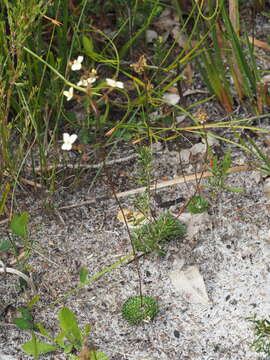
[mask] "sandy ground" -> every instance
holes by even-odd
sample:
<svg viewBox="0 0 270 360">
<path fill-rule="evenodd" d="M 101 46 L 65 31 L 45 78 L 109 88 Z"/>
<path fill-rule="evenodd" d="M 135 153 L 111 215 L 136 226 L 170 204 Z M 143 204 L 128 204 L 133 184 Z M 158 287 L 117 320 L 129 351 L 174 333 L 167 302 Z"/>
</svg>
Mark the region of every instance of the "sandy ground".
<svg viewBox="0 0 270 360">
<path fill-rule="evenodd" d="M 79 283 L 79 271 L 82 266 L 88 267 L 90 277 L 132 251 L 124 225 L 117 220 L 118 206 L 112 199 L 59 211 L 45 211 L 43 196 L 24 196 L 18 206 L 20 210 L 31 210 L 31 237 L 34 241 L 34 249 L 28 261 L 41 299 L 34 312 L 36 321 L 43 322 L 46 328 L 54 334 L 58 331 L 56 319 L 59 309 L 64 305 L 72 309 L 78 317 L 80 326 L 90 323 L 93 327 L 90 341 L 113 360 L 174 360 L 252 360 L 261 358 L 249 348 L 254 336 L 250 324 L 245 319 L 255 313 L 261 318 L 268 317 L 270 310 L 270 272 L 269 257 L 270 253 L 269 204 L 263 190 L 263 184 L 256 171 L 246 171 L 228 176 L 228 185 L 243 187 L 244 192 L 240 194 L 224 192 L 212 201 L 209 213 L 201 217 L 194 216 L 194 231 L 183 240 L 175 239 L 168 244 L 168 251 L 164 257 L 150 256 L 141 258 L 140 263 L 144 294 L 155 297 L 159 303 L 160 311 L 154 321 L 134 328 L 121 318 L 121 306 L 128 297 L 138 293 L 138 280 L 134 262 L 120 266 L 52 308 L 47 307 Z M 0 360 L 29 359 L 20 349 L 20 345 L 30 338 L 29 334 L 17 329 L 11 321 L 17 314 L 16 309 L 34 295 L 28 290 L 18 295 L 17 278 L 11 275 L 1 276 L 0 281 L 1 305 Z M 209 304 L 192 303 L 189 298 L 181 295 L 171 282 L 170 275 L 181 262 L 184 269 L 192 265 L 197 265 L 204 282 L 209 299 Z M 72 192 L 67 190 L 59 191 L 53 199 L 54 206 L 72 205 L 104 195 L 108 190 L 101 184 L 89 193 L 87 186 Z M 159 147 L 155 154 L 157 179 L 168 173 L 170 178 L 180 175 L 179 154 Z M 182 197 L 186 199 L 193 193 L 192 182 L 166 188 L 158 192 L 164 201 Z M 121 199 L 123 208 L 132 208 L 132 199 Z M 183 202 L 169 208 L 172 214 L 178 214 Z M 41 358 L 63 359 L 67 356 L 59 353 Z M 6 227 L 1 226 L 2 239 L 6 237 Z M 129 164 L 130 174 L 135 172 L 134 166 Z M 239 156 L 235 156 L 234 165 L 239 164 Z M 205 178 L 201 184 L 208 184 Z M 241 163 L 245 161 L 242 154 Z M 123 169 L 128 165 L 122 164 Z"/>
</svg>

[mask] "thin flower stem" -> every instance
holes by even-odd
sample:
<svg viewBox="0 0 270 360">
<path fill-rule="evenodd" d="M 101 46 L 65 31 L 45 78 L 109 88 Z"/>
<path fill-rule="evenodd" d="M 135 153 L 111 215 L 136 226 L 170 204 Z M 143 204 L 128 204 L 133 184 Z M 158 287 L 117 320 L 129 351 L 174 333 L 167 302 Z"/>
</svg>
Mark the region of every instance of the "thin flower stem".
<svg viewBox="0 0 270 360">
<path fill-rule="evenodd" d="M 107 173 L 107 179 L 109 180 L 109 184 L 112 191 L 114 197 L 122 214 L 124 221 L 128 234 L 132 248 L 132 252 L 135 260 L 135 264 L 138 276 L 139 282 L 139 294 L 141 298 L 141 300 L 143 295 L 142 290 L 142 281 L 141 272 L 139 264 L 139 259 L 137 255 L 135 247 L 133 242 L 132 239 L 131 233 L 127 222 L 126 217 L 121 204 L 119 200 L 116 192 L 114 188 L 114 186 L 110 180 Z M 107 172 L 106 165 L 104 164 L 105 171 Z"/>
</svg>

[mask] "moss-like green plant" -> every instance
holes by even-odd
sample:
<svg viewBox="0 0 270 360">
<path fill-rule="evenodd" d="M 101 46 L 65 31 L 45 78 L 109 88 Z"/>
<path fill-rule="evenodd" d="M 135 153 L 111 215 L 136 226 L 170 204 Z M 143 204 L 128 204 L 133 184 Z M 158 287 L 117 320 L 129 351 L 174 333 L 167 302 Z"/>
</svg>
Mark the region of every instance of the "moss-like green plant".
<svg viewBox="0 0 270 360">
<path fill-rule="evenodd" d="M 145 253 L 149 253 L 155 250 L 160 256 L 166 252 L 163 246 L 165 243 L 174 238 L 180 238 L 182 239 L 186 232 L 186 226 L 167 211 L 154 221 L 146 224 L 139 228 L 134 230 L 133 235 L 133 243 L 137 251 L 141 251 Z"/>
<path fill-rule="evenodd" d="M 209 202 L 206 199 L 201 196 L 194 196 L 190 201 L 187 207 L 187 208 L 191 213 L 196 214 L 206 212 L 209 206 Z"/>
<path fill-rule="evenodd" d="M 133 325 L 137 325 L 144 321 L 152 320 L 158 312 L 158 305 L 155 299 L 151 297 L 147 296 L 132 296 L 122 305 L 122 314 L 123 318 Z"/>
</svg>

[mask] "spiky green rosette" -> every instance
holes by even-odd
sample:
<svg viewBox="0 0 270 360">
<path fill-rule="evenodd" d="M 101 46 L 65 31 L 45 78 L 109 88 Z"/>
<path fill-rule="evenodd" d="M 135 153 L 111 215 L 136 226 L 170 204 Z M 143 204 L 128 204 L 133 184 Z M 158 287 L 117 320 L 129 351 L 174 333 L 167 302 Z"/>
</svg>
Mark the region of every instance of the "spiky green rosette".
<svg viewBox="0 0 270 360">
<path fill-rule="evenodd" d="M 134 325 L 138 325 L 144 320 L 152 320 L 158 312 L 158 305 L 155 299 L 151 297 L 147 296 L 132 296 L 122 305 L 122 314 L 123 318 L 127 320 L 130 324 Z"/>
<path fill-rule="evenodd" d="M 186 232 L 186 226 L 178 220 L 171 214 L 168 211 L 159 216 L 156 221 L 144 224 L 139 228 L 134 230 L 132 239 L 136 250 L 141 251 L 145 253 L 149 253 L 153 251 L 156 251 L 158 255 L 162 255 L 166 253 L 165 246 L 164 248 L 165 243 L 174 238 L 178 238 L 182 239 Z"/>
</svg>

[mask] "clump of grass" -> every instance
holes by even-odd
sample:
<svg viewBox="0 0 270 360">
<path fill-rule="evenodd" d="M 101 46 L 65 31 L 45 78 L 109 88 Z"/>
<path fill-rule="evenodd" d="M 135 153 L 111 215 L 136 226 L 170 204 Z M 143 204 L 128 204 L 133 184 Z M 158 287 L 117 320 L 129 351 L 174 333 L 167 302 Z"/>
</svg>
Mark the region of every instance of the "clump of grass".
<svg viewBox="0 0 270 360">
<path fill-rule="evenodd" d="M 186 232 L 186 226 L 167 211 L 155 220 L 145 224 L 139 228 L 134 230 L 132 239 L 136 250 L 144 253 L 148 253 L 155 252 L 159 255 L 163 255 L 167 252 L 164 247 L 165 244 L 172 239 L 178 238 L 182 239 Z"/>
<path fill-rule="evenodd" d="M 124 319 L 128 321 L 132 325 L 138 325 L 144 321 L 148 321 L 154 318 L 158 312 L 158 305 L 155 299 L 151 297 L 147 296 L 132 296 L 122 305 L 122 315 Z"/>
</svg>

